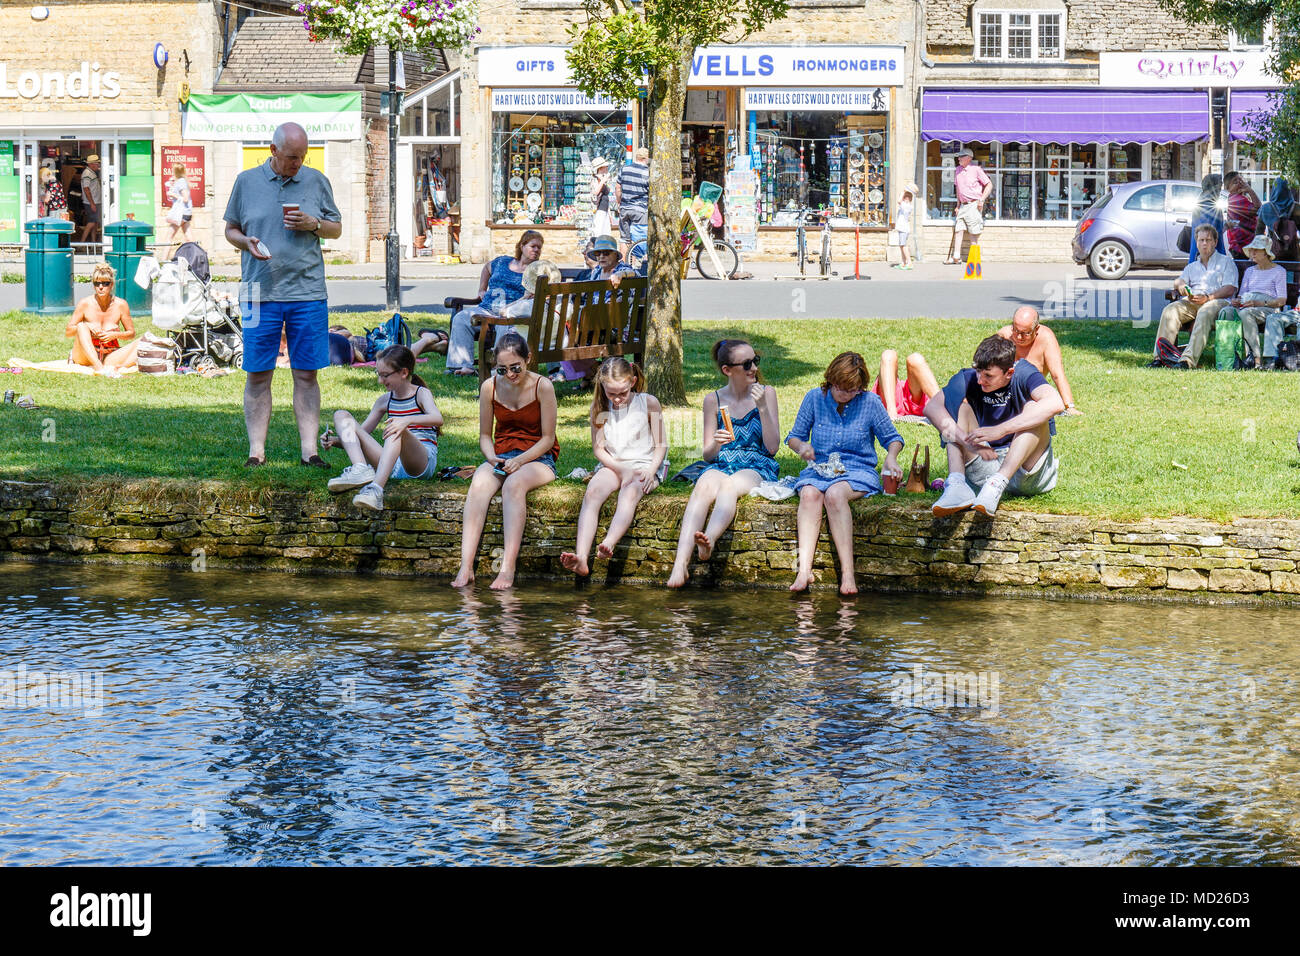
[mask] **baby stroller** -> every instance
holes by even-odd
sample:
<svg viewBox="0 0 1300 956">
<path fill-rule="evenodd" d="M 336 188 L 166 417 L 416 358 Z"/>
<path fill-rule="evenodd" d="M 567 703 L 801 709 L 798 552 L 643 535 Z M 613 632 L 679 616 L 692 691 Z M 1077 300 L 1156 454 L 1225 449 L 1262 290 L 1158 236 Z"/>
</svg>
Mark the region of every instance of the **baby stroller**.
<svg viewBox="0 0 1300 956">
<path fill-rule="evenodd" d="M 155 326 L 170 333 L 179 348 L 178 365 L 186 365 L 200 372 L 226 367 L 239 368 L 242 361 L 242 326 L 238 305 L 230 295 L 216 293 L 211 286 L 208 256 L 198 243 L 186 242 L 179 247 L 172 261 L 162 264 L 160 274 L 154 286 L 152 319 Z"/>
</svg>

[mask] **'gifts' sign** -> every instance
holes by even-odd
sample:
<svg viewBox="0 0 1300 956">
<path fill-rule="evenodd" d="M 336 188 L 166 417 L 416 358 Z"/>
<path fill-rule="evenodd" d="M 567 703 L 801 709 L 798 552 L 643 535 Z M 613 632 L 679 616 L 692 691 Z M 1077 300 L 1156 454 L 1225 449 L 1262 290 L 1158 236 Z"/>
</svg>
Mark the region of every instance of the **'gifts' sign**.
<svg viewBox="0 0 1300 956">
<path fill-rule="evenodd" d="M 205 206 L 206 183 L 204 154 L 205 146 L 161 146 L 161 167 L 159 179 L 162 191 L 162 206 L 168 209 L 172 204 L 172 192 L 170 188 L 175 178 L 174 167 L 178 165 L 185 166 L 184 174 L 188 184 L 192 204 L 195 208 Z"/>
</svg>

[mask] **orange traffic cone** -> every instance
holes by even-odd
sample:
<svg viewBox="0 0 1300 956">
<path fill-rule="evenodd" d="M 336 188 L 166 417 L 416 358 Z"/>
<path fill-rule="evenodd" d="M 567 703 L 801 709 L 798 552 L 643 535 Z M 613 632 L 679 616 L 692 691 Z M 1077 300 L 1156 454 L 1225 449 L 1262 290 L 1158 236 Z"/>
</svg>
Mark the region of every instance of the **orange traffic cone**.
<svg viewBox="0 0 1300 956">
<path fill-rule="evenodd" d="M 981 253 L 979 243 L 972 243 L 969 248 L 968 254 L 962 279 L 982 279 Z"/>
</svg>

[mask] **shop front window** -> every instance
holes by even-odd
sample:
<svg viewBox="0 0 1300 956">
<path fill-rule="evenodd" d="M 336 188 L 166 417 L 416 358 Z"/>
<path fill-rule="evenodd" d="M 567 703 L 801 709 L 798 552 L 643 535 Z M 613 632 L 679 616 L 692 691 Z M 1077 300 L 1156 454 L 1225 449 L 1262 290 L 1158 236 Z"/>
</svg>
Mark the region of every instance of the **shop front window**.
<svg viewBox="0 0 1300 956">
<path fill-rule="evenodd" d="M 399 134 L 404 137 L 451 137 L 460 135 L 459 109 L 460 95 L 460 79 L 458 74 L 451 78 L 437 83 L 428 94 L 417 94 L 418 100 L 407 104 L 404 108 L 399 121 Z"/>
<path fill-rule="evenodd" d="M 799 208 L 828 209 L 835 215 L 848 216 L 867 225 L 887 226 L 889 218 L 886 173 L 888 150 L 887 113 L 849 114 L 826 112 L 787 112 L 757 111 L 751 114 L 756 148 L 754 164 L 759 173 L 758 217 L 762 225 L 795 225 Z"/>
<path fill-rule="evenodd" d="M 926 145 L 926 188 L 929 219 L 951 219 L 956 211 L 955 175 L 957 154 L 963 145 L 970 148 L 994 186 L 991 206 L 985 208 L 992 219 L 1018 221 L 1076 221 L 1113 184 L 1142 180 L 1143 147 L 1139 144 L 1086 144 L 970 143 L 930 141 Z M 1186 154 L 1194 156 L 1193 148 L 1187 147 Z"/>
<path fill-rule="evenodd" d="M 1195 146 L 1190 144 L 1153 144 L 1151 151 L 1151 178 L 1196 181 L 1200 180 Z"/>
<path fill-rule="evenodd" d="M 1243 142 L 1235 142 L 1233 168 L 1241 173 L 1262 201 L 1267 200 L 1269 192 L 1279 175 L 1272 167 L 1271 157 L 1266 148 Z"/>
<path fill-rule="evenodd" d="M 610 160 L 611 182 L 625 161 L 626 111 L 622 109 L 606 111 L 533 114 L 494 113 L 493 146 L 493 217 L 498 222 L 573 224 L 590 209 L 589 178 L 590 162 L 600 155 Z"/>
</svg>

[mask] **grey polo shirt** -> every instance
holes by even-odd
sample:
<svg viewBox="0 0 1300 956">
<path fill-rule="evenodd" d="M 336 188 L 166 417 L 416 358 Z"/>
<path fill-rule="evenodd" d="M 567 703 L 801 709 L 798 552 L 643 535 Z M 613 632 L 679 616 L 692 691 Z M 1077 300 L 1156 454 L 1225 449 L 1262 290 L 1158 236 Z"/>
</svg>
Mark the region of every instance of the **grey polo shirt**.
<svg viewBox="0 0 1300 956">
<path fill-rule="evenodd" d="M 257 289 L 256 297 L 261 301 L 284 302 L 323 300 L 327 298 L 323 257 L 319 238 L 310 232 L 288 230 L 283 225 L 282 203 L 297 202 L 304 214 L 326 221 L 341 222 L 328 179 L 319 171 L 303 166 L 293 179 L 287 179 L 274 173 L 269 158 L 263 165 L 242 172 L 237 176 L 224 216 L 225 221 L 239 227 L 246 235 L 259 238 L 270 251 L 272 258 L 265 262 L 244 251 L 241 257 L 242 284 L 240 300 L 246 300 L 245 290 Z"/>
</svg>

